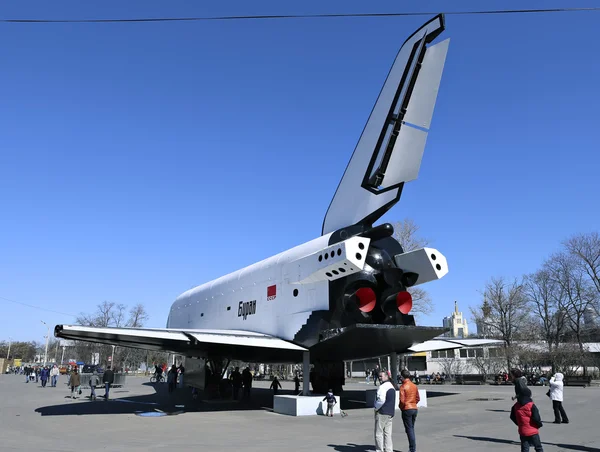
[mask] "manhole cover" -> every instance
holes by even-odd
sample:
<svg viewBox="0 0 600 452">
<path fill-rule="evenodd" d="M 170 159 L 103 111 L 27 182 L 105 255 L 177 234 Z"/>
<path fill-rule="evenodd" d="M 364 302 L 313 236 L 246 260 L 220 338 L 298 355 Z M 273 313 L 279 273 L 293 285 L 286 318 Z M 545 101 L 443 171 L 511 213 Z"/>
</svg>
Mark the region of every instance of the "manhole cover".
<svg viewBox="0 0 600 452">
<path fill-rule="evenodd" d="M 497 401 L 504 400 L 501 398 L 472 398 L 474 399 L 469 399 L 469 401 Z"/>
<path fill-rule="evenodd" d="M 155 411 L 152 411 L 148 412 L 138 412 L 134 413 L 138 416 L 143 417 L 157 417 L 172 416 L 177 415 L 183 413 L 183 411 L 169 412 Z"/>
</svg>

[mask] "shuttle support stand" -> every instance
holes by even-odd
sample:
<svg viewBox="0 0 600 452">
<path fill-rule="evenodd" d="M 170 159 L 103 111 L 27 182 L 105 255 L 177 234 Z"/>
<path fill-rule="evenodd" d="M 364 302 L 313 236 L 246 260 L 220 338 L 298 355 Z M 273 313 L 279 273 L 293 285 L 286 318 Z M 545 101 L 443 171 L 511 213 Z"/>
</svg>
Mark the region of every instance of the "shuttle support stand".
<svg viewBox="0 0 600 452">
<path fill-rule="evenodd" d="M 308 396 L 310 391 L 310 352 L 306 350 L 303 354 L 303 387 L 302 396 Z"/>
<path fill-rule="evenodd" d="M 393 381 L 395 385 L 398 381 L 398 354 L 393 352 L 390 356 L 391 360 L 391 366 L 390 364 L 391 369 L 392 381 Z"/>
</svg>

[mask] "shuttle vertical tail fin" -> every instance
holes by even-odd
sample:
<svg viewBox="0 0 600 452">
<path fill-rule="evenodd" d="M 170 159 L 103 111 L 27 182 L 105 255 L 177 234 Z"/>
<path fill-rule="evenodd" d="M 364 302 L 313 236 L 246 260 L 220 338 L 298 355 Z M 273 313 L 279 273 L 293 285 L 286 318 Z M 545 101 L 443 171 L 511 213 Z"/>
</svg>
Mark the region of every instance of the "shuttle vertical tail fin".
<svg viewBox="0 0 600 452">
<path fill-rule="evenodd" d="M 331 203 L 324 220 L 322 233 L 326 234 L 359 223 L 370 226 L 399 200 L 404 183 L 417 178 L 435 103 L 448 48 L 449 40 L 428 46 L 444 29 L 444 15 L 438 15 L 423 26 L 407 39 L 399 51 Z"/>
</svg>

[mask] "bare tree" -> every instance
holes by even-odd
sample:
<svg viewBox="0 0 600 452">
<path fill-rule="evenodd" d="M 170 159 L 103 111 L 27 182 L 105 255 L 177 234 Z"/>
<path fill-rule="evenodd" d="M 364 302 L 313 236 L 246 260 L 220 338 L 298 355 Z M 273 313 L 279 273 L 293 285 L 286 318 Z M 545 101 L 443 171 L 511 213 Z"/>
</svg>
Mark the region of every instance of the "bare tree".
<svg viewBox="0 0 600 452">
<path fill-rule="evenodd" d="M 143 327 L 145 323 L 149 317 L 143 305 L 142 304 L 138 304 L 130 309 L 129 314 L 129 319 L 126 326 L 134 328 Z"/>
<path fill-rule="evenodd" d="M 119 361 L 115 357 L 115 361 L 120 362 L 123 368 L 132 368 L 137 369 L 142 362 L 145 362 L 148 357 L 148 352 L 145 350 L 127 347 L 125 348 L 121 347 L 119 352 L 122 352 L 118 355 Z M 129 314 L 129 318 L 126 325 L 127 327 L 138 328 L 143 327 L 145 322 L 149 319 L 143 304 L 137 304 L 130 309 Z"/>
<path fill-rule="evenodd" d="M 561 285 L 556 282 L 552 277 L 551 270 L 546 266 L 535 273 L 526 276 L 524 282 L 524 294 L 536 319 L 542 337 L 546 343 L 548 353 L 552 353 L 553 347 L 558 347 L 565 326 L 564 317 L 561 313 L 564 303 L 564 292 Z"/>
<path fill-rule="evenodd" d="M 492 279 L 486 285 L 484 293 L 484 302 L 479 306 L 471 309 L 472 315 L 478 325 L 483 325 L 492 337 L 503 340 L 508 369 L 511 367 L 511 347 L 520 330 L 524 327 L 529 317 L 529 308 L 526 297 L 524 296 L 522 283 L 517 280 L 510 282 L 501 277 Z"/>
<path fill-rule="evenodd" d="M 583 269 L 589 278 L 595 288 L 597 293 L 600 294 L 600 235 L 597 231 L 587 234 L 578 234 L 573 236 L 563 243 L 568 253 L 575 258 L 577 262 Z"/>
<path fill-rule="evenodd" d="M 430 241 L 418 234 L 420 228 L 411 218 L 405 218 L 404 220 L 394 223 L 394 237 L 400 244 L 405 252 L 407 252 L 426 247 L 430 245 Z"/>
<path fill-rule="evenodd" d="M 126 307 L 124 304 L 119 304 L 114 306 L 112 314 L 112 325 L 116 327 L 125 327 Z"/>
<path fill-rule="evenodd" d="M 400 244 L 404 252 L 408 252 L 428 246 L 431 242 L 427 239 L 418 235 L 419 227 L 412 219 L 407 218 L 402 221 L 394 223 L 394 237 Z M 420 287 L 412 287 L 407 289 L 411 294 L 413 301 L 413 307 L 412 312 L 416 314 L 430 314 L 433 310 L 433 306 L 432 301 L 427 291 Z"/>
<path fill-rule="evenodd" d="M 483 375 L 485 380 L 498 374 L 502 371 L 504 364 L 504 357 L 493 357 L 476 354 L 475 358 L 471 361 L 471 365 L 476 369 Z"/>
<path fill-rule="evenodd" d="M 583 322 L 585 313 L 588 308 L 594 305 L 597 299 L 597 295 L 584 269 L 577 260 L 576 256 L 566 253 L 557 253 L 550 258 L 546 264 L 548 267 L 553 281 L 560 286 L 564 294 L 565 299 L 563 309 L 561 309 L 560 314 L 564 315 L 567 327 L 571 330 L 578 344 L 581 360 L 583 361 L 585 353 L 583 344 L 584 340 L 584 327 Z M 586 370 L 586 366 L 583 366 L 585 375 Z"/>
<path fill-rule="evenodd" d="M 466 367 L 463 361 L 459 359 L 454 356 L 439 359 L 439 363 L 442 368 L 442 371 L 446 374 L 449 379 L 453 379 L 458 374 L 462 374 L 465 370 Z"/>
<path fill-rule="evenodd" d="M 600 235 L 597 231 L 591 233 L 574 235 L 563 243 L 568 253 L 573 257 L 576 262 L 583 270 L 589 279 L 591 285 L 595 290 L 595 296 L 588 308 L 596 317 L 600 316 Z"/>
<path fill-rule="evenodd" d="M 91 314 L 82 313 L 77 319 L 77 323 L 81 325 L 99 327 L 142 327 L 147 320 L 148 316 L 143 305 L 138 304 L 131 308 L 128 314 L 127 307 L 123 304 L 119 304 L 112 302 L 105 301 L 98 305 L 95 312 Z M 88 362 L 94 353 L 100 353 L 100 362 L 104 362 L 112 353 L 112 347 L 108 345 L 97 344 L 79 341 L 74 344 L 73 351 L 77 358 Z M 114 356 L 115 364 L 119 363 L 123 367 L 135 367 L 145 360 L 146 353 L 139 350 L 126 347 L 116 347 Z"/>
</svg>

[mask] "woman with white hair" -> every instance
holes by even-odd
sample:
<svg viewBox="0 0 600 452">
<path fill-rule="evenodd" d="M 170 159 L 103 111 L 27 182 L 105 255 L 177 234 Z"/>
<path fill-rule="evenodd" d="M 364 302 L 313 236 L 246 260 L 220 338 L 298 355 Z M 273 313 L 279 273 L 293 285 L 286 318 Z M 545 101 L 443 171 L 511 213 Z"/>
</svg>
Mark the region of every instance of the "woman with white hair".
<svg viewBox="0 0 600 452">
<path fill-rule="evenodd" d="M 549 384 L 550 386 L 549 395 L 552 401 L 554 414 L 555 418 L 554 423 L 557 424 L 562 424 L 560 423 L 568 424 L 569 422 L 567 415 L 562 405 L 563 400 L 564 396 L 564 385 L 563 381 L 564 377 L 562 373 L 556 373 L 550 380 Z"/>
</svg>

